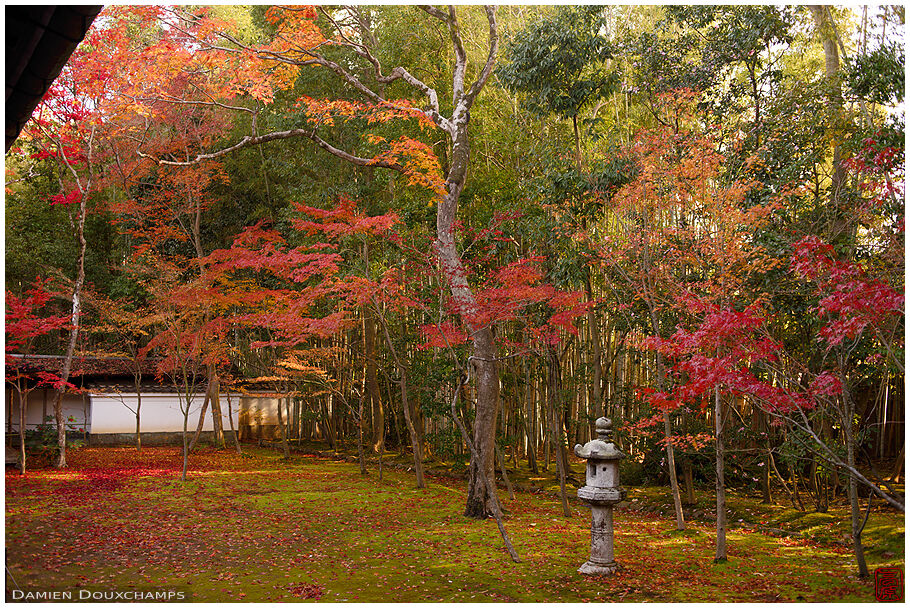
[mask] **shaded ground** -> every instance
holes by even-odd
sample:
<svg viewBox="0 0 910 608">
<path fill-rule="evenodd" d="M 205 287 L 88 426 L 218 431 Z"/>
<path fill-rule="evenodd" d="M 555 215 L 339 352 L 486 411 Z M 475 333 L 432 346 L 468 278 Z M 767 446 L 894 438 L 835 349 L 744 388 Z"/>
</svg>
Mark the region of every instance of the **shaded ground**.
<svg viewBox="0 0 910 608">
<path fill-rule="evenodd" d="M 186 590 L 194 601 L 498 601 L 580 602 L 585 601 L 874 601 L 872 582 L 856 579 L 849 548 L 834 538 L 816 542 L 806 538 L 777 537 L 743 528 L 728 533 L 730 562 L 715 566 L 712 523 L 695 521 L 687 532 L 676 532 L 671 520 L 643 510 L 621 509 L 616 517 L 616 556 L 625 568 L 613 578 L 587 579 L 575 571 L 589 553 L 588 510 L 573 504 L 573 518 L 563 518 L 556 498 L 524 493 L 505 503 L 510 515 L 506 525 L 523 563 L 513 565 L 504 549 L 494 521 L 479 522 L 463 518 L 464 485 L 457 480 L 431 479 L 428 490 L 415 490 L 412 476 L 387 469 L 380 483 L 375 470 L 363 478 L 354 464 L 297 455 L 287 463 L 272 451 L 257 450 L 250 459 L 227 453 L 206 452 L 191 458 L 191 481 L 179 481 L 179 449 L 147 448 L 140 457 L 130 448 L 90 448 L 69 454 L 70 469 L 29 472 L 25 478 L 6 472 L 6 558 L 15 583 L 7 575 L 7 600 L 17 587 L 24 591 L 80 590 Z M 903 565 L 903 516 L 875 514 L 892 556 L 871 555 L 870 566 Z M 660 501 L 642 491 L 630 493 L 640 501 Z"/>
</svg>

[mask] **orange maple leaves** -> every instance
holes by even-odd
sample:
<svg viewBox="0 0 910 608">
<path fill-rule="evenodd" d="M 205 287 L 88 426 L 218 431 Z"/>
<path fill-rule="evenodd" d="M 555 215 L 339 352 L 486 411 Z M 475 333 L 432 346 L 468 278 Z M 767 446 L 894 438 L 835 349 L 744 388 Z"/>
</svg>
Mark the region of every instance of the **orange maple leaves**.
<svg viewBox="0 0 910 608">
<path fill-rule="evenodd" d="M 407 100 L 390 100 L 380 104 L 374 104 L 344 100 L 324 100 L 303 96 L 294 104 L 314 127 L 333 126 L 338 122 L 359 119 L 370 125 L 384 124 L 396 121 L 414 120 L 422 131 L 435 129 L 435 123 L 422 111 L 416 108 Z M 370 133 L 365 136 L 366 142 L 381 148 L 371 159 L 373 164 L 391 163 L 399 165 L 402 173 L 411 185 L 428 189 L 437 197 L 445 197 L 446 191 L 440 163 L 432 147 L 412 137 L 403 135 L 391 140 L 383 136 Z"/>
</svg>

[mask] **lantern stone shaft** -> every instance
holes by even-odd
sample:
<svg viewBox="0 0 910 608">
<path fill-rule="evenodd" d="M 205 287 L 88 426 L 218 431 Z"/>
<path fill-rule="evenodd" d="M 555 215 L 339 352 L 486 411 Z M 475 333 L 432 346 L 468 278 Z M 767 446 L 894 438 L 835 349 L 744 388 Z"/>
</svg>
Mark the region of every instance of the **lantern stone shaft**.
<svg viewBox="0 0 910 608">
<path fill-rule="evenodd" d="M 592 514 L 590 559 L 578 569 L 581 574 L 596 575 L 612 575 L 620 568 L 614 557 L 613 506 L 625 498 L 626 492 L 619 484 L 619 461 L 626 456 L 614 445 L 612 437 L 612 422 L 606 418 L 599 418 L 595 423 L 597 437 L 583 446 L 578 444 L 574 449 L 576 455 L 587 460 L 586 471 L 586 485 L 578 490 L 578 497 L 590 506 Z"/>
</svg>

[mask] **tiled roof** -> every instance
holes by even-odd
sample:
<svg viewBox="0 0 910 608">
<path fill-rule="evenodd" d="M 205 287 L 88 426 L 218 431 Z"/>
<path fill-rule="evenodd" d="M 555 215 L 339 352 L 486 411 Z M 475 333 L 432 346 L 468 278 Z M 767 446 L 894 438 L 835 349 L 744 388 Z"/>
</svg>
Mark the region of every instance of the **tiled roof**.
<svg viewBox="0 0 910 608">
<path fill-rule="evenodd" d="M 70 377 L 96 378 L 101 377 L 132 377 L 135 363 L 130 359 L 123 357 L 77 357 L 73 358 Z M 27 373 L 44 372 L 58 374 L 62 371 L 64 357 L 52 355 L 30 355 L 8 354 L 6 358 L 6 364 Z M 139 362 L 142 375 L 152 377 L 156 376 L 158 359 L 146 359 Z"/>
</svg>

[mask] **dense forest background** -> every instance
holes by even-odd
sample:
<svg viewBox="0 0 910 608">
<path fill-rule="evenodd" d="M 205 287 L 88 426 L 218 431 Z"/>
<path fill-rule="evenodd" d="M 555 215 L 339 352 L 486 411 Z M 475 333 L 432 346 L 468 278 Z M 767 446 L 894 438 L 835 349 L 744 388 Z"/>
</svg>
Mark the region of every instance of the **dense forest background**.
<svg viewBox="0 0 910 608">
<path fill-rule="evenodd" d="M 209 393 L 263 385 L 285 398 L 280 437 L 413 453 L 419 484 L 426 458 L 480 462 L 490 475 L 496 458 L 572 481 L 572 445 L 592 439 L 595 418 L 609 416 L 625 453 L 623 483 L 672 485 L 678 509 L 698 482 L 784 493 L 794 505 L 825 510 L 829 501 L 848 494 L 857 514 L 860 499 L 900 480 L 904 458 L 904 7 L 510 7 L 411 8 L 106 7 L 6 160 L 6 285 L 8 305 L 47 290 L 58 298 L 34 301 L 33 316 L 74 318 L 77 324 L 13 343 L 19 351 L 156 360 L 160 377 Z M 490 509 L 479 477 L 466 510 L 481 517 Z"/>
</svg>

